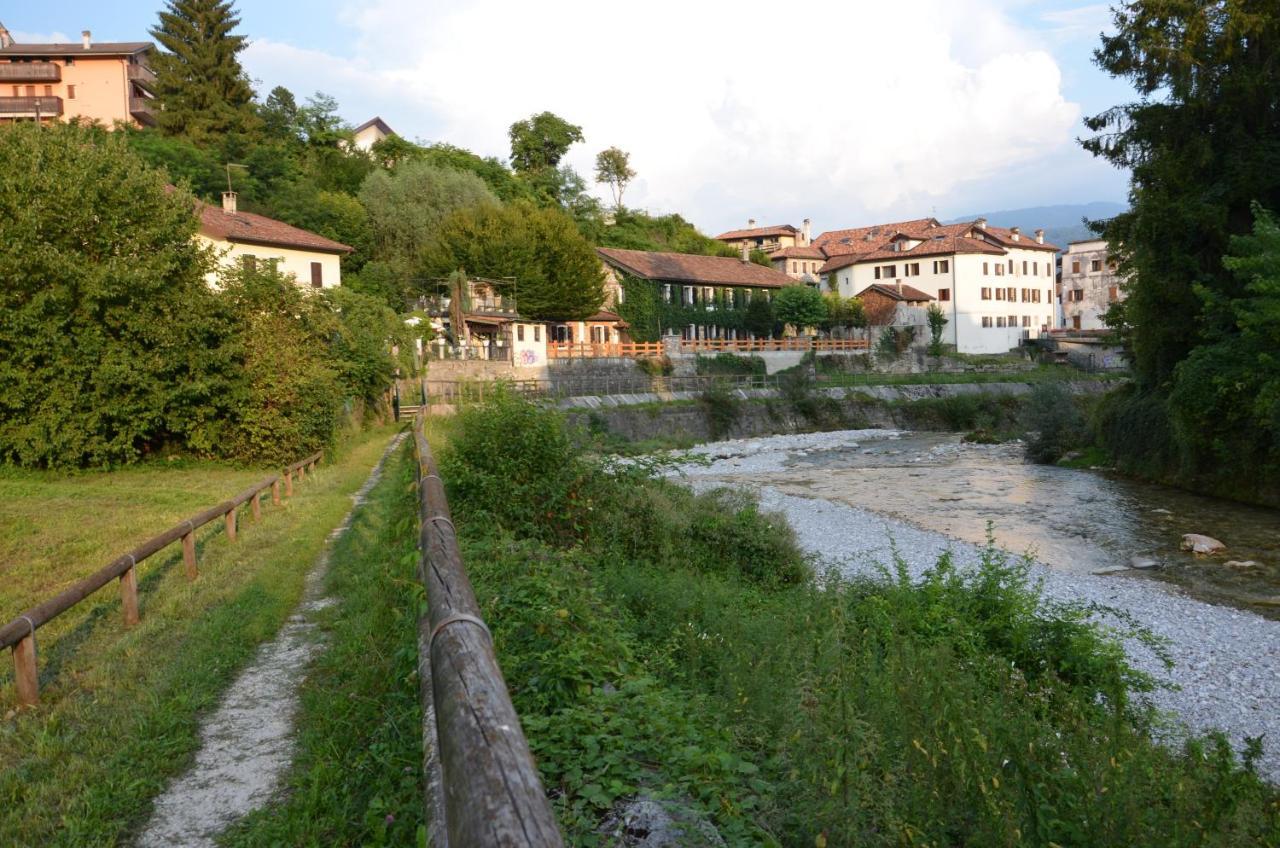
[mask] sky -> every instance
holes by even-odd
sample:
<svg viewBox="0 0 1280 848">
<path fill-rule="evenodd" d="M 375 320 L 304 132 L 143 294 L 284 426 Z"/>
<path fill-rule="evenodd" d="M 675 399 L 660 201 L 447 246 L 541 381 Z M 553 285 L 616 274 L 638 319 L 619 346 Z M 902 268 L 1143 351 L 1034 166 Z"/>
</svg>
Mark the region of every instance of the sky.
<svg viewBox="0 0 1280 848">
<path fill-rule="evenodd" d="M 1091 64 L 1100 33 L 1111 28 L 1109 4 L 1077 0 L 842 0 L 816 0 L 802 6 L 755 0 L 646 0 L 625 5 L 605 0 L 239 0 L 240 32 L 251 40 L 241 59 L 261 95 L 284 84 L 302 99 L 318 90 L 335 96 L 352 125 L 380 115 L 401 137 L 423 142 L 443 141 L 506 159 L 510 123 L 548 109 L 582 127 L 586 142 L 573 147 L 565 160 L 590 180 L 597 151 L 614 145 L 627 151 L 638 174 L 623 200 L 654 213 L 679 212 L 711 235 L 756 220 L 762 225 L 813 221 L 814 232 L 933 215 L 945 220 L 984 211 L 1126 198 L 1127 175 L 1083 152 L 1075 140 L 1088 134 L 1081 118 L 1134 98 L 1131 89 Z M 149 40 L 161 0 L 61 0 L 51 4 L 0 5 L 0 18 L 18 41 L 76 41 L 84 28 L 103 41 Z"/>
</svg>

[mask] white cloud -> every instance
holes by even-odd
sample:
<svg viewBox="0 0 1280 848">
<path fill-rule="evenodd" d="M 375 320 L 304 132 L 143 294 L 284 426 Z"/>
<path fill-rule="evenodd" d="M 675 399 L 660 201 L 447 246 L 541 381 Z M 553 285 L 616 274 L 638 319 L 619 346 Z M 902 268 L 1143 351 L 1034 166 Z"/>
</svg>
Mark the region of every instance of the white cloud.
<svg viewBox="0 0 1280 848">
<path fill-rule="evenodd" d="M 278 43 L 256 41 L 245 54 L 246 66 L 268 87 L 282 81 L 301 95 L 320 88 L 337 96 L 352 121 L 380 114 L 405 136 L 449 141 L 488 155 L 506 156 L 508 125 L 545 108 L 583 126 L 587 142 L 571 151 L 568 162 L 590 177 L 595 152 L 613 144 L 629 151 L 640 178 L 626 196 L 629 204 L 661 211 L 679 211 L 711 230 L 751 217 L 782 221 L 811 214 L 820 229 L 886 216 L 923 214 L 962 184 L 995 178 L 1007 167 L 1033 161 L 1070 143 L 1080 110 L 1062 96 L 1060 69 L 1033 32 L 991 0 L 925 0 L 903 5 L 853 0 L 808 4 L 799 16 L 786 5 L 750 0 L 730 4 L 655 0 L 642 5 L 587 2 L 364 0 L 341 15 L 350 32 L 351 59 L 309 54 Z"/>
<path fill-rule="evenodd" d="M 70 43 L 79 39 L 73 39 L 60 31 L 49 33 L 37 33 L 13 30 L 10 34 L 16 44 L 45 44 Z"/>
</svg>

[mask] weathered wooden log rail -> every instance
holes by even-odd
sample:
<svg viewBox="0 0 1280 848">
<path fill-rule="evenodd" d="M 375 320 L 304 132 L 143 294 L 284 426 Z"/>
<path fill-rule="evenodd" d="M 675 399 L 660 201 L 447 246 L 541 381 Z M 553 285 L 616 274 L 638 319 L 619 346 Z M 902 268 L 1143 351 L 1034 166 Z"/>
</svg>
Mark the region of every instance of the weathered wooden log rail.
<svg viewBox="0 0 1280 848">
<path fill-rule="evenodd" d="M 304 479 L 308 469 L 313 469 L 323 456 L 318 452 L 283 469 L 282 474 L 274 474 L 231 498 L 196 514 L 146 541 L 56 595 L 29 609 L 0 627 L 0 649 L 12 648 L 18 701 L 26 706 L 38 703 L 39 693 L 36 645 L 36 630 L 118 577 L 120 584 L 124 626 L 131 627 L 140 621 L 137 593 L 137 568 L 144 560 L 181 539 L 186 577 L 194 581 L 199 575 L 195 544 L 196 530 L 222 517 L 229 542 L 237 539 L 237 510 L 248 502 L 255 522 L 261 517 L 261 497 L 269 489 L 274 503 L 281 503 L 281 484 L 283 480 L 286 497 L 292 497 L 294 477 Z"/>
<path fill-rule="evenodd" d="M 460 555 L 443 485 L 424 434 L 422 415 L 414 423 L 420 517 L 419 576 L 426 590 L 429 611 L 419 621 L 419 679 L 424 718 L 427 821 L 430 845 L 451 848 L 482 846 L 563 846 L 562 838 L 498 664 L 489 631 L 483 620 Z"/>
</svg>

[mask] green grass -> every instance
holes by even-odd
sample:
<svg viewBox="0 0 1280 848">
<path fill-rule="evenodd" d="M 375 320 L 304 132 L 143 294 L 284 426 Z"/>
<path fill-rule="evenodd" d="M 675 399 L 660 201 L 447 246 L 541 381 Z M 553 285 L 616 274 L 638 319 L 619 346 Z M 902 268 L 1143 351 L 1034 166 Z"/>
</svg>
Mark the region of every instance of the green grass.
<svg viewBox="0 0 1280 848">
<path fill-rule="evenodd" d="M 1042 364 L 1030 369 L 1010 371 L 928 372 L 906 374 L 825 372 L 820 374 L 817 383 L 818 388 L 832 387 L 882 385 L 933 385 L 1011 383 L 1031 383 L 1065 381 L 1083 381 L 1118 382 L 1128 378 L 1124 373 L 1087 373 L 1068 367 Z"/>
<path fill-rule="evenodd" d="M 341 601 L 324 612 L 321 622 L 327 645 L 304 681 L 296 730 L 297 747 L 282 803 L 252 813 L 220 840 L 227 846 L 296 845 L 413 845 L 423 824 L 422 732 L 416 672 L 416 618 L 422 593 L 415 576 L 416 552 L 415 498 L 410 444 L 406 443 L 389 462 L 384 476 L 357 514 L 347 534 L 336 544 L 326 591 Z"/>
<path fill-rule="evenodd" d="M 200 536 L 201 576 L 194 584 L 186 581 L 177 545 L 140 565 L 141 624 L 127 631 L 121 628 L 118 593 L 108 586 L 38 632 L 42 703 L 0 721 L 0 843 L 20 845 L 112 845 L 126 839 L 148 816 L 150 802 L 171 777 L 188 767 L 197 748 L 200 715 L 217 704 L 219 695 L 259 644 L 273 636 L 301 598 L 304 576 L 322 549 L 326 535 L 350 508 L 350 495 L 364 480 L 393 430 L 383 428 L 363 433 L 295 490 L 295 498 L 278 508 L 265 503 L 260 524 L 242 518 L 238 541 L 233 545 L 215 528 Z M 28 586 L 52 586 L 85 573 L 191 511 L 234 493 L 244 480 L 262 477 L 262 471 L 239 472 L 214 466 L 206 470 L 223 484 L 195 494 L 186 493 L 200 478 L 203 467 L 161 468 L 71 477 L 25 474 L 5 476 L 5 485 L 18 490 L 22 524 L 13 523 L 57 577 L 27 576 Z M 0 667 L 0 712 L 14 707 L 11 664 Z M 107 496 L 118 473 L 128 495 L 112 521 L 115 501 Z M 81 543 L 73 528 L 79 515 L 86 536 L 113 533 L 105 542 Z M 75 550 L 84 543 L 86 559 L 63 559 L 59 551 Z M 82 490 L 94 493 L 82 508 L 74 493 Z M 39 598 L 13 596 L 18 606 Z"/>
</svg>

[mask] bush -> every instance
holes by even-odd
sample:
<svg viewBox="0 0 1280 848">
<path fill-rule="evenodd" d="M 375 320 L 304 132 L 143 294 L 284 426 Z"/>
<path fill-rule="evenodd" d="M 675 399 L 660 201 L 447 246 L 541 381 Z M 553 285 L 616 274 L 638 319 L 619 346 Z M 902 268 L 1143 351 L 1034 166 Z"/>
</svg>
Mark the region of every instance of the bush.
<svg viewBox="0 0 1280 848">
<path fill-rule="evenodd" d="M 731 433 L 741 414 L 741 401 L 723 381 L 716 379 L 699 396 L 698 401 L 706 417 L 710 436 L 713 441 L 721 440 Z"/>
<path fill-rule="evenodd" d="M 670 376 L 674 370 L 674 366 L 669 357 L 664 354 L 657 357 L 649 357 L 641 358 L 636 360 L 636 365 L 639 370 L 650 377 Z"/>
<path fill-rule="evenodd" d="M 1085 418 L 1074 397 L 1062 384 L 1054 382 L 1041 382 L 1032 389 L 1023 410 L 1023 425 L 1028 432 L 1027 455 L 1034 462 L 1045 464 L 1055 463 L 1069 452 L 1085 446 L 1088 436 Z"/>
<path fill-rule="evenodd" d="M 718 353 L 713 357 L 699 355 L 695 356 L 695 370 L 698 375 L 756 375 L 763 376 L 766 372 L 766 366 L 764 361 L 761 357 L 753 355 L 743 356 L 730 353 Z"/>
<path fill-rule="evenodd" d="M 875 354 L 881 361 L 890 362 L 898 359 L 910 348 L 915 336 L 915 326 L 897 327 L 885 327 L 875 342 Z"/>
</svg>

